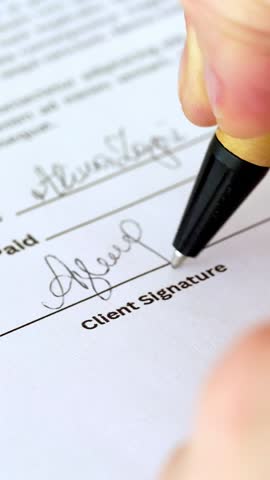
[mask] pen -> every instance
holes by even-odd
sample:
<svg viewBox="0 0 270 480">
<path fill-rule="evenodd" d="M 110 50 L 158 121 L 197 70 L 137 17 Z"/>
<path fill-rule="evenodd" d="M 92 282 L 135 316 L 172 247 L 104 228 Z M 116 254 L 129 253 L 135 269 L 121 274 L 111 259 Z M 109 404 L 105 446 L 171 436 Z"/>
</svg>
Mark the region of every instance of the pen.
<svg viewBox="0 0 270 480">
<path fill-rule="evenodd" d="M 173 243 L 174 249 L 172 264 L 174 268 L 179 267 L 186 257 L 196 257 L 206 246 L 212 238 L 266 175 L 270 166 L 270 134 L 265 136 L 251 139 L 238 139 L 230 136 L 218 129 L 209 146 L 179 227 Z"/>
</svg>

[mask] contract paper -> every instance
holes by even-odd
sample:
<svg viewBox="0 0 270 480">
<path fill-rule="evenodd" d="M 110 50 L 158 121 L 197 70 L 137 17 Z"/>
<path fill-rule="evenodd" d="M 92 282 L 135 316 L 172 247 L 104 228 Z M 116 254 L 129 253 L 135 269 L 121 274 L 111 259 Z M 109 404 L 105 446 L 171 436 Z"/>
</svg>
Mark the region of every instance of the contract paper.
<svg viewBox="0 0 270 480">
<path fill-rule="evenodd" d="M 176 0 L 149 0 L 1 0 L 0 7 L 0 268 L 1 272 L 0 371 L 1 384 L 0 475 L 3 480 L 74 480 L 153 480 L 171 449 L 189 437 L 198 390 L 217 358 L 234 338 L 251 326 L 262 321 L 269 312 L 269 250 L 270 230 L 268 177 L 196 260 L 189 260 L 178 270 L 171 269 L 172 241 L 213 130 L 194 127 L 184 117 L 177 98 L 177 69 L 185 39 L 183 14 Z"/>
</svg>

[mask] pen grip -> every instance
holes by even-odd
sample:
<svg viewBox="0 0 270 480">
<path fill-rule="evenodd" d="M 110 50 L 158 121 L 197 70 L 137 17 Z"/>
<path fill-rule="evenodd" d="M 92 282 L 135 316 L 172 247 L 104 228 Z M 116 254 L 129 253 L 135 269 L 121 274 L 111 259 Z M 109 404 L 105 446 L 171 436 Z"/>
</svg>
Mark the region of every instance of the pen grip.
<svg viewBox="0 0 270 480">
<path fill-rule="evenodd" d="M 234 153 L 237 157 L 242 159 L 253 164 L 260 166 L 270 167 L 270 134 L 258 137 L 253 138 L 241 139 L 229 136 L 219 128 L 216 133 L 217 138 L 222 145 L 229 151 Z"/>
</svg>

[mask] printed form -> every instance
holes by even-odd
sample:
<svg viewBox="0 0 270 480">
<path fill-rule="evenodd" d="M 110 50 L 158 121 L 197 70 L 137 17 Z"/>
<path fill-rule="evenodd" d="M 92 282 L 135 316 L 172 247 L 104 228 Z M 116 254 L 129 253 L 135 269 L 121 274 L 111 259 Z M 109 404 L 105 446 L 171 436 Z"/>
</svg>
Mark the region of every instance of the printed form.
<svg viewBox="0 0 270 480">
<path fill-rule="evenodd" d="M 186 438 L 192 427 L 192 417 L 198 389 L 216 359 L 237 335 L 269 314 L 270 225 L 269 208 L 270 180 L 268 176 L 197 260 L 190 260 L 178 270 L 171 269 L 172 241 L 213 130 L 196 128 L 184 118 L 177 97 L 177 67 L 185 39 L 183 14 L 176 0 L 0 0 L 0 209 L 1 321 L 0 325 L 1 423 L 0 443 L 1 451 L 0 476 L 6 480 L 66 479 L 117 480 L 154 479 L 169 451 Z"/>
</svg>

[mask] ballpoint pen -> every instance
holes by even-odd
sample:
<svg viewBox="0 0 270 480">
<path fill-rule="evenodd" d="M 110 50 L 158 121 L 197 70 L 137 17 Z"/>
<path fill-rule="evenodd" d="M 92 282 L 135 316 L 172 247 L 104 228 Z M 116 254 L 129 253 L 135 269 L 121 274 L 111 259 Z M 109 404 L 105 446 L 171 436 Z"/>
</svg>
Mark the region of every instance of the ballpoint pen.
<svg viewBox="0 0 270 480">
<path fill-rule="evenodd" d="M 179 228 L 173 243 L 174 251 L 172 266 L 176 268 L 183 262 L 186 257 L 196 257 L 259 183 L 268 172 L 270 165 L 270 134 L 261 137 L 250 139 L 238 139 L 230 136 L 218 129 L 208 149 Z"/>
</svg>

